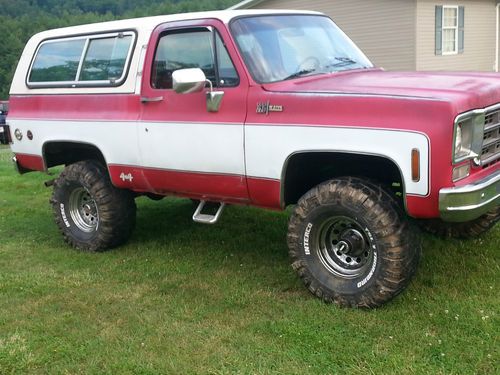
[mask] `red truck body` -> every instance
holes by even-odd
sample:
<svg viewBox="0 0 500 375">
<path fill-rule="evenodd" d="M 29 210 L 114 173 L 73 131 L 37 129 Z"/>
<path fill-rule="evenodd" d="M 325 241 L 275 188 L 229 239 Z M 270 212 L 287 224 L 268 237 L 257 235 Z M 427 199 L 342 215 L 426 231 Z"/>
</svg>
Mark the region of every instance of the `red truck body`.
<svg viewBox="0 0 500 375">
<path fill-rule="evenodd" d="M 490 215 L 485 228 L 491 227 L 498 218 L 500 181 L 500 76 L 495 73 L 458 73 L 388 72 L 372 66 L 366 58 L 330 20 L 317 13 L 243 11 L 188 14 L 122 21 L 48 31 L 35 36 L 28 43 L 18 66 L 11 89 L 8 123 L 16 165 L 20 171 L 45 171 L 52 166 L 96 159 L 105 167 L 114 188 L 156 197 L 174 195 L 205 201 L 258 206 L 278 210 L 305 200 L 314 187 L 349 175 L 394 190 L 399 203 L 409 216 L 419 219 L 435 219 L 453 222 L 470 222 Z M 128 52 L 123 55 L 121 76 L 106 80 L 85 81 L 84 74 L 94 74 L 98 67 L 86 69 L 93 46 L 104 41 L 114 42 L 115 54 L 118 43 L 128 42 Z M 166 70 L 162 66 L 180 64 L 168 55 L 180 40 L 193 35 L 210 40 L 214 69 L 186 64 L 159 78 Z M 293 40 L 298 42 L 318 24 L 324 25 L 330 38 L 337 38 L 345 55 L 324 57 L 318 47 L 290 62 L 293 56 L 308 48 L 306 44 L 294 50 Z M 372 242 L 372 231 L 353 221 L 348 234 L 332 242 L 339 260 L 333 262 L 333 275 L 350 275 L 351 257 L 340 254 L 338 243 Z M 76 77 L 65 81 L 35 78 L 37 74 L 48 74 L 53 60 L 66 59 L 78 43 L 84 50 L 74 58 Z M 356 288 L 365 288 L 376 269 L 377 254 L 365 256 L 374 262 L 372 270 L 363 266 Z M 299 241 L 309 256 L 309 234 L 314 226 L 312 220 L 293 241 Z M 213 73 L 209 89 L 204 90 L 206 76 Z M 316 37 L 309 40 L 310 45 L 323 38 L 315 28 Z M 55 67 L 67 71 L 71 65 L 67 62 Z M 197 51 L 184 43 L 184 49 L 195 55 Z M 378 305 L 357 300 L 353 305 Z M 182 59 L 186 52 L 181 48 L 177 59 Z M 63 225 L 70 226 L 63 211 Z M 340 261 L 346 268 L 336 269 Z"/>
</svg>

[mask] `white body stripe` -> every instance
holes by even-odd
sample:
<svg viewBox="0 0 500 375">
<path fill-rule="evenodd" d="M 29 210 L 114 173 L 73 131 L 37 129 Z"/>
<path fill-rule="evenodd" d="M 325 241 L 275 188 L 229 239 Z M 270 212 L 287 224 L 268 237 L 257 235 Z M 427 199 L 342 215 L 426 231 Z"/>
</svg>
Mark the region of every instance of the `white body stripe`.
<svg viewBox="0 0 500 375">
<path fill-rule="evenodd" d="M 245 175 L 244 160 L 244 148 L 243 125 L 233 124 L 173 123 L 151 123 L 141 122 L 139 128 L 140 151 L 144 166 L 177 170 L 226 174 Z"/>
<path fill-rule="evenodd" d="M 252 125 L 246 126 L 245 135 L 245 142 L 247 175 L 281 180 L 283 167 L 288 157 L 296 152 L 315 151 L 340 151 L 364 154 L 372 154 L 386 157 L 394 161 L 399 167 L 402 173 L 407 194 L 420 195 L 424 196 L 428 194 L 429 177 L 428 173 L 429 153 L 428 139 L 425 135 L 401 130 L 382 130 L 362 128 L 324 127 L 300 126 L 265 126 Z M 421 177 L 419 182 L 413 182 L 411 176 L 411 151 L 414 147 L 420 150 Z"/>
<path fill-rule="evenodd" d="M 226 174 L 245 175 L 243 137 L 243 125 L 229 124 L 179 123 L 140 122 L 138 127 L 136 122 L 40 120 L 22 120 L 8 119 L 12 129 L 18 128 L 25 134 L 21 142 L 14 140 L 12 152 L 41 155 L 43 143 L 50 141 L 69 141 L 93 144 L 101 150 L 108 164 L 119 164 L 152 168 Z M 32 142 L 25 137 L 28 130 L 32 131 L 34 137 Z"/>
<path fill-rule="evenodd" d="M 12 147 L 13 153 L 40 154 L 44 143 L 48 141 L 69 141 L 89 143 L 99 148 L 109 164 L 119 164 L 152 168 L 222 174 L 247 175 L 253 177 L 280 180 L 286 160 L 294 153 L 312 151 L 332 151 L 379 155 L 394 161 L 402 173 L 407 194 L 424 196 L 428 194 L 429 178 L 428 166 L 430 149 L 427 137 L 419 133 L 396 130 L 357 128 L 271 125 L 267 126 L 255 125 L 189 123 L 136 122 L 36 120 L 24 120 L 8 119 L 12 129 L 20 128 L 24 135 L 30 129 L 35 137 L 31 142 L 26 137 L 20 142 L 15 139 Z M 417 183 L 411 180 L 411 151 L 414 147 L 420 151 L 421 178 Z"/>
<path fill-rule="evenodd" d="M 94 121 L 46 120 L 38 120 L 10 119 L 9 117 L 8 122 L 12 130 L 19 128 L 22 132 L 24 136 L 21 142 L 14 139 L 11 148 L 14 153 L 20 153 L 41 155 L 43 146 L 46 142 L 57 141 L 65 141 L 92 144 L 99 148 L 103 154 L 108 164 L 140 165 L 138 150 L 137 133 L 137 128 L 135 122 L 113 122 L 109 121 L 99 122 Z M 29 129 L 33 134 L 33 141 L 27 139 L 26 134 Z"/>
</svg>

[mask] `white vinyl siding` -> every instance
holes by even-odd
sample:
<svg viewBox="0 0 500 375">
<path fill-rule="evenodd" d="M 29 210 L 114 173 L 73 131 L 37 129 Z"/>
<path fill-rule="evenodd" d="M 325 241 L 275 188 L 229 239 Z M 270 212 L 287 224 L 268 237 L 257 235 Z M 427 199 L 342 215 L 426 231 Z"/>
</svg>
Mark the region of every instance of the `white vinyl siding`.
<svg viewBox="0 0 500 375">
<path fill-rule="evenodd" d="M 495 0 L 462 0 L 454 4 L 449 2 L 444 4 L 455 5 L 464 9 L 464 42 L 462 46 L 458 42 L 458 54 L 437 53 L 436 47 L 436 6 L 440 4 L 435 0 L 417 0 L 416 42 L 416 69 L 420 71 L 493 71 L 495 62 L 495 31 L 496 27 Z"/>
</svg>

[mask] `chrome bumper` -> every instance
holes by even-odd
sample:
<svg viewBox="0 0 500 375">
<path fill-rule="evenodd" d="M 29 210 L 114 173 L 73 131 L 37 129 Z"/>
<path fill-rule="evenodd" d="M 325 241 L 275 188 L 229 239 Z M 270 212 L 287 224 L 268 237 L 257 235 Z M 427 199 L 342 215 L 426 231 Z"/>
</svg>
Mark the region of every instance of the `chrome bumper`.
<svg viewBox="0 0 500 375">
<path fill-rule="evenodd" d="M 500 170 L 493 174 L 472 184 L 467 185 L 460 187 L 441 189 L 439 193 L 439 204 L 440 216 L 444 221 L 457 222 L 464 222 L 472 220 L 493 209 L 500 204 Z"/>
</svg>

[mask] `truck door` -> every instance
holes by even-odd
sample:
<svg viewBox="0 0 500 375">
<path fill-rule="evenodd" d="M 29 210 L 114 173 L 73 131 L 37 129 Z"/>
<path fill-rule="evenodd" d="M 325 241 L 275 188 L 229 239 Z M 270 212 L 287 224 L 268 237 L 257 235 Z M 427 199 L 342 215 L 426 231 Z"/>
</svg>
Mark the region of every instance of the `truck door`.
<svg viewBox="0 0 500 375">
<path fill-rule="evenodd" d="M 234 52 L 234 46 L 224 25 L 217 20 L 199 20 L 197 21 L 168 23 L 159 27 L 153 32 L 146 55 L 141 92 L 142 111 L 138 128 L 139 139 L 144 175 L 152 190 L 159 194 L 177 194 L 215 200 L 248 201 L 244 159 L 244 123 L 246 116 L 246 101 L 248 82 L 239 60 Z M 216 112 L 207 111 L 207 93 L 210 89 L 208 85 L 202 92 L 179 94 L 172 89 L 172 73 L 178 69 L 201 68 L 215 90 L 224 92 L 221 104 Z"/>
</svg>

